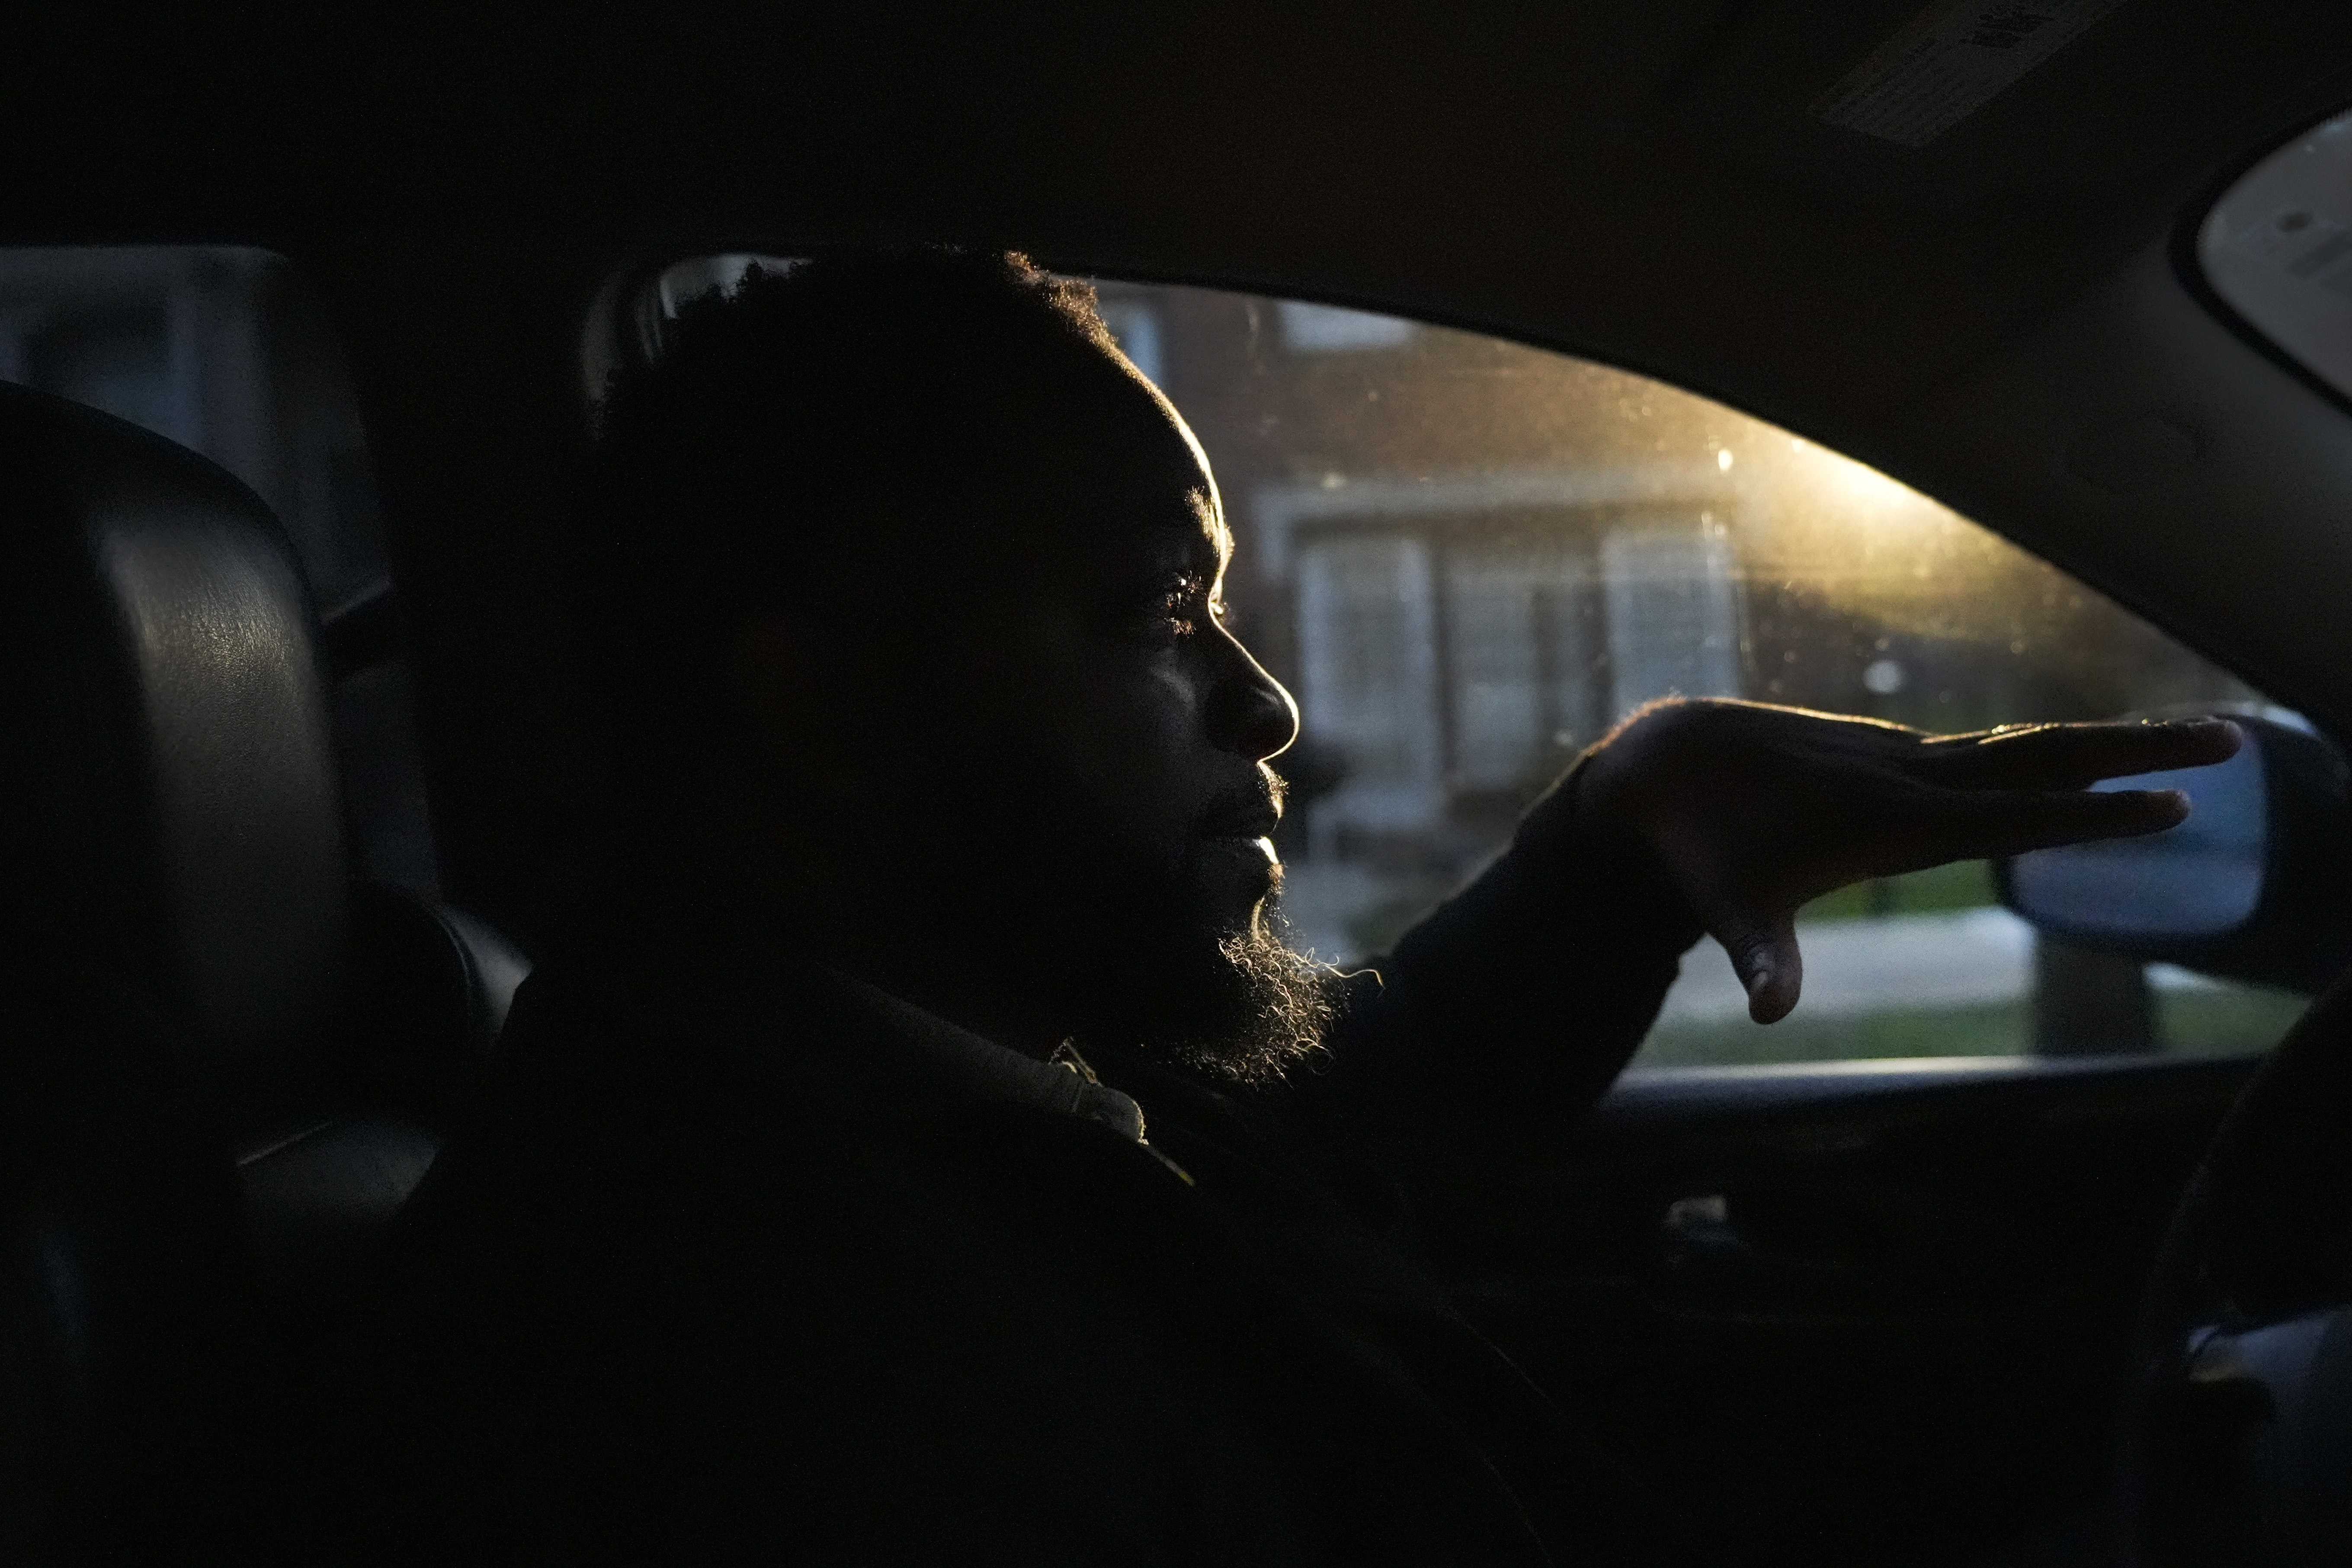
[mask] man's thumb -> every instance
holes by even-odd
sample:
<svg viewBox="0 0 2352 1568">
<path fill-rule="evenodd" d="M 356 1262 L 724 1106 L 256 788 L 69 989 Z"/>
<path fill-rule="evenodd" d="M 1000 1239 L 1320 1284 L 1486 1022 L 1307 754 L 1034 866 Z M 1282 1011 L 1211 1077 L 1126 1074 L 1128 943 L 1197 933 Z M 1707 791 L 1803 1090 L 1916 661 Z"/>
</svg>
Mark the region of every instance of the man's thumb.
<svg viewBox="0 0 2352 1568">
<path fill-rule="evenodd" d="M 1717 934 L 1748 997 L 1750 1016 L 1759 1025 L 1773 1024 L 1788 1015 L 1796 1005 L 1801 989 L 1802 963 L 1793 927 L 1793 910 L 1761 923 L 1739 922 Z"/>
</svg>

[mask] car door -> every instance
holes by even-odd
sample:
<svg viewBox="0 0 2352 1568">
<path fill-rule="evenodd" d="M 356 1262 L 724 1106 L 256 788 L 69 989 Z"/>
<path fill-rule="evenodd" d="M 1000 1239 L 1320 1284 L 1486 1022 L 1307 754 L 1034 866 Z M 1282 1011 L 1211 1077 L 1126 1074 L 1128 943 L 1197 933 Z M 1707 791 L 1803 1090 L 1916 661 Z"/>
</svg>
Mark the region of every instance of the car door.
<svg viewBox="0 0 2352 1568">
<path fill-rule="evenodd" d="M 2252 1069 L 2248 1057 L 1933 1058 L 1629 1071 L 1462 1290 L 1469 1310 L 1731 1562 L 1994 1561 L 2095 1536 L 2132 1309 L 2165 1220 L 2200 1152 Z"/>
</svg>

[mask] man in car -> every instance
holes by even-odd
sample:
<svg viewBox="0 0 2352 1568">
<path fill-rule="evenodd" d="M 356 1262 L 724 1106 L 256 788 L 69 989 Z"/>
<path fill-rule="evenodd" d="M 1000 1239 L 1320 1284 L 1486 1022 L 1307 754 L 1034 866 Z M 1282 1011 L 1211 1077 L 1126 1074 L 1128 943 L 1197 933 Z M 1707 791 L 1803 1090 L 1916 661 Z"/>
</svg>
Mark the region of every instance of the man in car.
<svg viewBox="0 0 2352 1568">
<path fill-rule="evenodd" d="M 1297 731 L 1293 703 L 1227 629 L 1220 591 L 1232 544 L 1213 474 L 1184 421 L 1110 342 L 1085 289 L 1004 255 L 919 251 L 824 258 L 689 308 L 660 362 L 613 387 L 585 499 L 584 600 L 614 721 L 618 864 L 604 898 L 529 984 L 481 1117 L 452 1146 L 412 1215 L 402 1303 L 370 1336 L 350 1396 L 353 1516 L 371 1552 L 410 1561 L 1189 1563 L 1652 1562 L 1675 1534 L 1667 1517 L 1459 1316 L 1438 1280 L 1496 1235 L 1515 1190 L 1627 1060 L 1697 936 L 1719 937 L 1765 1023 L 1799 1001 L 1795 909 L 1839 885 L 1944 862 L 2170 826 L 2186 810 L 2177 794 L 2085 791 L 2099 778 L 2220 761 L 2238 743 L 2226 723 L 2063 726 L 1957 738 L 1740 702 L 1670 702 L 1623 724 L 1528 811 L 1508 850 L 1366 973 L 1339 976 L 1286 949 L 1276 916 L 1276 758 Z"/>
</svg>

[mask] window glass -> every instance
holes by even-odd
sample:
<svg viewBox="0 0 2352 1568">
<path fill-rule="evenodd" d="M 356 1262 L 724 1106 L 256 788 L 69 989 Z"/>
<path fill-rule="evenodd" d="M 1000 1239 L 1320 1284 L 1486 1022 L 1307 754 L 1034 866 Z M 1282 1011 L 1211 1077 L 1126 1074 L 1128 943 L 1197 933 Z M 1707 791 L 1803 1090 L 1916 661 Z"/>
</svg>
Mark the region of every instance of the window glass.
<svg viewBox="0 0 2352 1568">
<path fill-rule="evenodd" d="M 340 347 L 319 303 L 282 258 L 237 247 L 124 247 L 0 250 L 0 377 L 100 408 L 202 453 L 238 477 L 269 505 L 295 546 L 323 621 L 353 849 L 362 868 L 377 878 L 429 891 L 436 879 L 405 665 L 400 647 L 373 467 Z"/>
<path fill-rule="evenodd" d="M 1772 426 L 1644 377 L 1490 338 L 1352 310 L 1199 289 L 1102 282 L 1106 317 L 1123 342 L 1138 343 L 1211 455 L 1238 538 L 1230 589 L 1240 633 L 1299 697 L 1305 737 L 1278 765 L 1294 784 L 1287 903 L 1297 942 L 1341 964 L 1370 958 L 1498 847 L 1533 795 L 1623 715 L 1666 694 L 1743 696 L 1955 731 L 2011 722 L 2259 706 L 2259 694 L 2079 583 L 1887 477 Z M 2299 1012 L 2302 999 L 2050 944 L 1997 904 L 1988 867 L 1975 862 L 1846 889 L 1805 911 L 1805 1000 L 1789 1021 L 1755 1026 L 1727 960 L 1710 941 L 1693 952 L 1642 1057 L 1653 1064 L 2126 1049 L 2217 1052 L 2266 1047 Z"/>
</svg>

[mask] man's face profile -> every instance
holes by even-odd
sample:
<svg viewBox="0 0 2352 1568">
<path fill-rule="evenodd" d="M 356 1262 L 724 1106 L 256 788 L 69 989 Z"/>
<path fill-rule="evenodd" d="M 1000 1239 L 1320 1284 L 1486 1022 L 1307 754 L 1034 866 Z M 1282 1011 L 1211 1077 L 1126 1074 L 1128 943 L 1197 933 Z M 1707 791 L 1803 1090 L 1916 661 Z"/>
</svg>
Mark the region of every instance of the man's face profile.
<svg viewBox="0 0 2352 1568">
<path fill-rule="evenodd" d="M 1206 462 L 1180 416 L 1123 363 L 1102 352 L 1095 363 L 1057 368 L 1004 437 L 1013 478 L 990 510 L 980 560 L 942 578 L 948 556 L 908 564 L 929 586 L 908 595 L 882 637 L 920 637 L 919 658 L 871 652 L 870 716 L 845 828 L 873 837 L 872 879 L 908 903 L 908 941 L 958 944 L 999 984 L 1052 1000 L 1052 1028 L 1112 1046 L 1137 1044 L 1231 1077 L 1264 1076 L 1312 1044 L 1322 1021 L 1313 974 L 1274 934 L 1269 906 L 1281 875 L 1269 839 L 1280 814 L 1280 783 L 1265 763 L 1296 737 L 1296 706 L 1226 628 L 1221 589 L 1233 546 Z"/>
</svg>

